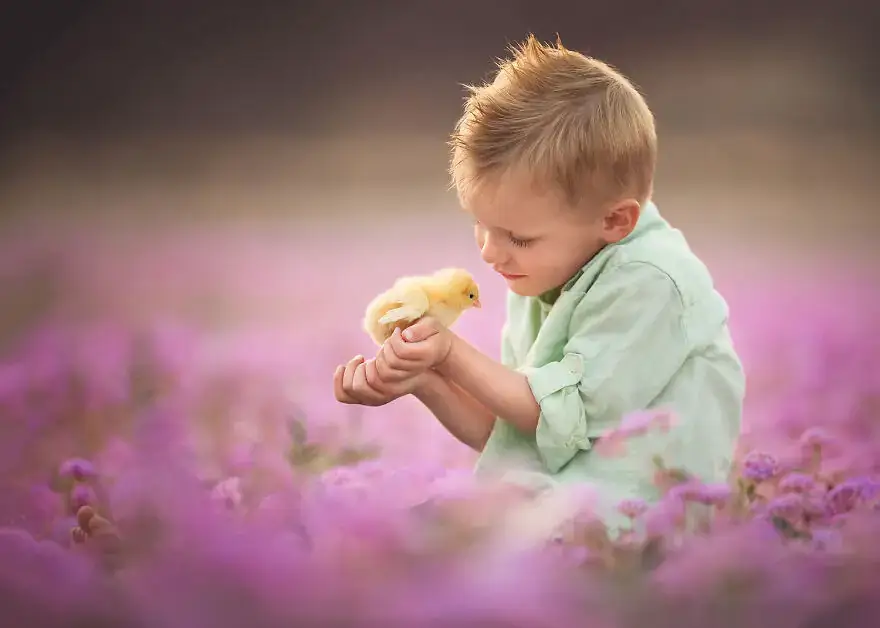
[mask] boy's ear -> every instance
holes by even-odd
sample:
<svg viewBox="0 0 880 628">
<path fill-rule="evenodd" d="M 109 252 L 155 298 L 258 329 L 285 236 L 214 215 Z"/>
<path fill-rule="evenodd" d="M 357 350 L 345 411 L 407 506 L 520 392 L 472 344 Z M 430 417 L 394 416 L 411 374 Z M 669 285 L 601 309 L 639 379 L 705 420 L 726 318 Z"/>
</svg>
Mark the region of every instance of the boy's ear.
<svg viewBox="0 0 880 628">
<path fill-rule="evenodd" d="M 640 204 L 634 199 L 626 199 L 616 203 L 606 211 L 602 224 L 603 237 L 607 243 L 615 243 L 623 239 L 633 231 L 638 221 L 640 214 Z"/>
</svg>

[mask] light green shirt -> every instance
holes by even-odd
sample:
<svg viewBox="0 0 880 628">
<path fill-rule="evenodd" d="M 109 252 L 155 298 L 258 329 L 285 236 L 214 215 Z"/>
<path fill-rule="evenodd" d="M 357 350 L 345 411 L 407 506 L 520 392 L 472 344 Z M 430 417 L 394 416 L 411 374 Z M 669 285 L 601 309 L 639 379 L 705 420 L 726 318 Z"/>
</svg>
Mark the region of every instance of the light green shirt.
<svg viewBox="0 0 880 628">
<path fill-rule="evenodd" d="M 476 474 L 551 485 L 589 482 L 600 491 L 610 509 L 624 498 L 638 498 L 651 502 L 661 496 L 653 481 L 653 456 L 659 453 L 670 467 L 680 467 L 709 482 L 726 480 L 740 428 L 745 385 L 744 373 L 728 332 L 728 305 L 715 289 L 707 268 L 690 250 L 683 236 L 661 217 L 654 203 L 646 203 L 635 230 L 621 242 L 604 248 L 558 291 L 536 298 L 508 293 L 508 317 L 502 333 L 502 363 L 527 375 L 529 384 L 541 410 L 536 434 L 526 434 L 499 418 L 478 461 Z M 624 415 L 650 409 L 670 409 L 676 420 L 667 434 L 656 431 L 631 440 L 621 454 L 609 458 L 592 449 L 594 441 L 608 430 L 619 426 Z"/>
</svg>

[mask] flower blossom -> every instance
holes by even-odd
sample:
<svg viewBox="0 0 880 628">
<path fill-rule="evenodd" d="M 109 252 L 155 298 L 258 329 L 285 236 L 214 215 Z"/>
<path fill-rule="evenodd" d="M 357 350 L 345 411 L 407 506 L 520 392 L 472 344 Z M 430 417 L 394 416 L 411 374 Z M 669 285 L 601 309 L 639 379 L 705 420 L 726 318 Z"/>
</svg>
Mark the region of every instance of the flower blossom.
<svg viewBox="0 0 880 628">
<path fill-rule="evenodd" d="M 742 474 L 746 479 L 758 482 L 769 480 L 778 473 L 779 465 L 775 457 L 767 453 L 754 451 L 748 454 L 743 461 L 743 467 Z"/>
</svg>

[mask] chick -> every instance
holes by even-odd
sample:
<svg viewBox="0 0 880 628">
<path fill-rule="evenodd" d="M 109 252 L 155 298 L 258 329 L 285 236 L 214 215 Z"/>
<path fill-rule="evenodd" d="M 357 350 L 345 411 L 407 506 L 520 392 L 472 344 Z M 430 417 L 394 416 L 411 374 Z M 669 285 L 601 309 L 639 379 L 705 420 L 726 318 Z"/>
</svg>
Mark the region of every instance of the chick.
<svg viewBox="0 0 880 628">
<path fill-rule="evenodd" d="M 480 308 L 479 289 L 471 274 L 465 270 L 447 267 L 427 276 L 406 276 L 398 279 L 391 288 L 375 297 L 367 307 L 363 323 L 364 328 L 376 344 L 381 346 L 391 335 L 395 328 L 405 329 L 426 315 L 434 317 L 444 326 L 450 327 L 467 308 Z"/>
</svg>

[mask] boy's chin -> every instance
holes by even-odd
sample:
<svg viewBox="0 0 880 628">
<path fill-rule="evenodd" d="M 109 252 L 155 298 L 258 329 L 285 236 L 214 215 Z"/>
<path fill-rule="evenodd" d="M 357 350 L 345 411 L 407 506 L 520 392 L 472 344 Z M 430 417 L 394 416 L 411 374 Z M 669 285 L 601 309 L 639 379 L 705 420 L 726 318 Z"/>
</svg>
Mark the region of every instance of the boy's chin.
<svg viewBox="0 0 880 628">
<path fill-rule="evenodd" d="M 506 282 L 510 291 L 519 296 L 526 297 L 537 297 L 544 293 L 544 290 L 541 290 L 539 286 L 531 285 L 526 281 L 516 280 L 507 280 Z"/>
</svg>

